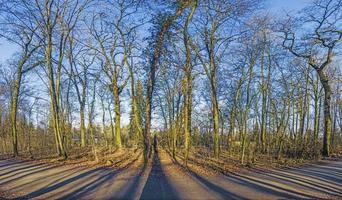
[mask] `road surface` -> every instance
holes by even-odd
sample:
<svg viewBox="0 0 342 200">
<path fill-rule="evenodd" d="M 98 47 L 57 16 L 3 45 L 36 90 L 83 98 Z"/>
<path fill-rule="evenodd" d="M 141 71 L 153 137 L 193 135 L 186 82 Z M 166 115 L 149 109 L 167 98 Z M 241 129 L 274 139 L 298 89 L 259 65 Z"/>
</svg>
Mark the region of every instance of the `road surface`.
<svg viewBox="0 0 342 200">
<path fill-rule="evenodd" d="M 272 170 L 267 172 L 260 171 L 241 174 L 221 175 L 203 175 L 190 171 L 186 171 L 174 164 L 165 152 L 161 152 L 153 157 L 153 162 L 145 166 L 128 163 L 126 167 L 121 169 L 101 168 L 88 168 L 82 167 L 41 164 L 26 161 L 8 160 L 0 160 L 0 198 L 9 199 L 342 199 L 342 161 L 325 161 L 320 164 L 315 164 L 301 168 L 283 169 Z"/>
</svg>

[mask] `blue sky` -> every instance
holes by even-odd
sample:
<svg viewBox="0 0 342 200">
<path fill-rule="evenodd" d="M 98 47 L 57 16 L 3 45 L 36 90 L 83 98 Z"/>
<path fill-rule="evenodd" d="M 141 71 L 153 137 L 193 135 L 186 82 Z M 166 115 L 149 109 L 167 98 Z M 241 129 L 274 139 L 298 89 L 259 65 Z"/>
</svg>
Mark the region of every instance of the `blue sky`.
<svg viewBox="0 0 342 200">
<path fill-rule="evenodd" d="M 285 10 L 290 11 L 298 11 L 310 2 L 310 0 L 267 0 L 265 3 L 266 9 L 270 11 L 275 14 L 279 15 L 281 13 Z M 11 56 L 16 50 L 17 49 L 15 45 L 9 43 L 5 40 L 0 38 L 0 63 L 4 63 L 7 59 L 11 57 Z"/>
<path fill-rule="evenodd" d="M 287 10 L 297 11 L 301 9 L 307 5 L 309 3 L 313 1 L 311 0 L 267 0 L 266 3 L 266 7 L 273 12 L 277 13 L 278 11 Z"/>
<path fill-rule="evenodd" d="M 6 62 L 4 61 L 9 58 L 10 58 L 12 54 L 16 51 L 17 47 L 16 46 L 9 43 L 5 40 L 1 38 L 0 39 L 0 63 Z"/>
</svg>

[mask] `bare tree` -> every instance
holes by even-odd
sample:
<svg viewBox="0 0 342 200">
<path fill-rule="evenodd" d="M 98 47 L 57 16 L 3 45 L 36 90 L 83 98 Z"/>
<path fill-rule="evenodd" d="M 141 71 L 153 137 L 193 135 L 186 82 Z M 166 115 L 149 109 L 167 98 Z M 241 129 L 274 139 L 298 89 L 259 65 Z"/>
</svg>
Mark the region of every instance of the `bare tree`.
<svg viewBox="0 0 342 200">
<path fill-rule="evenodd" d="M 330 155 L 331 127 L 332 124 L 331 119 L 331 97 L 332 93 L 330 83 L 330 79 L 327 73 L 327 69 L 333 60 L 337 47 L 342 41 L 342 32 L 339 26 L 342 21 L 342 1 L 338 0 L 327 0 L 329 1 L 315 0 L 312 5 L 303 10 L 303 15 L 301 19 L 289 19 L 286 24 L 282 27 L 282 31 L 284 34 L 283 46 L 291 52 L 294 56 L 305 59 L 312 68 L 315 69 L 319 77 L 325 93 L 324 100 L 324 128 L 323 149 L 322 153 L 325 157 Z M 301 27 L 305 24 L 310 27 L 301 34 L 295 34 L 292 26 L 296 20 L 301 22 Z"/>
<path fill-rule="evenodd" d="M 175 13 L 166 17 L 161 23 L 156 34 L 151 61 L 151 65 L 148 73 L 147 88 L 146 100 L 145 111 L 145 116 L 144 141 L 144 158 L 145 162 L 147 162 L 149 147 L 149 141 L 151 125 L 152 102 L 153 98 L 153 94 L 156 78 L 156 72 L 158 68 L 160 55 L 161 56 L 164 39 L 167 33 L 171 26 L 177 18 L 181 16 L 184 11 L 190 4 L 192 0 L 177 0 L 177 7 Z"/>
<path fill-rule="evenodd" d="M 13 156 L 18 156 L 17 122 L 18 102 L 23 75 L 42 63 L 41 61 L 34 61 L 34 59 L 31 59 L 41 46 L 41 40 L 36 36 L 38 27 L 30 17 L 30 13 L 19 1 L 7 2 L 0 2 L 1 7 L 0 11 L 2 20 L 6 21 L 6 23 L 1 23 L 0 32 L 0 36 L 17 45 L 20 47 L 17 63 L 16 79 L 14 85 L 12 89 L 13 90 L 11 98 L 11 114 L 13 145 Z"/>
</svg>

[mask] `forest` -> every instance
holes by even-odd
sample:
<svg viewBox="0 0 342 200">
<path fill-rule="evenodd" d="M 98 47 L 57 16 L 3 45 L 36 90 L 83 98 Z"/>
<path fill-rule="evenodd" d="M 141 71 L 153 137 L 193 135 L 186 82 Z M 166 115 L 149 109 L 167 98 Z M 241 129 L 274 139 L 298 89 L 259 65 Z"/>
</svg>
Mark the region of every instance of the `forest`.
<svg viewBox="0 0 342 200">
<path fill-rule="evenodd" d="M 281 9 L 276 13 L 267 10 L 267 1 L 258 0 L 89 0 L 0 0 L 0 43 L 10 44 L 16 51 L 10 58 L 0 61 L 0 159 L 37 160 L 45 163 L 66 164 L 85 163 L 96 166 L 120 166 L 138 160 L 143 164 L 156 163 L 156 154 L 164 154 L 184 169 L 196 167 L 227 173 L 241 168 L 278 167 L 342 157 L 342 0 L 307 0 L 304 7 L 295 11 Z M 0 44 L 1 53 L 9 50 Z"/>
<path fill-rule="evenodd" d="M 226 152 L 238 154 L 241 163 L 250 162 L 259 156 L 299 158 L 314 158 L 321 155 L 328 156 L 341 152 L 342 105 L 341 94 L 342 87 L 341 54 L 341 1 L 316 1 L 297 15 L 277 19 L 262 10 L 262 2 L 255 0 L 233 1 L 172 1 L 168 3 L 118 0 L 110 1 L 93 0 L 73 1 L 37 1 L 33 4 L 23 0 L 1 1 L 1 36 L 18 46 L 18 50 L 10 60 L 1 64 L 1 121 L 1 153 L 17 156 L 22 152 L 32 154 L 55 153 L 66 159 L 70 149 L 92 147 L 94 154 L 97 147 L 110 146 L 118 148 L 141 148 L 148 155 L 154 133 L 159 138 L 160 144 L 169 149 L 174 157 L 177 152 L 182 152 L 187 160 L 190 152 L 196 149 L 203 149 L 217 159 Z"/>
</svg>

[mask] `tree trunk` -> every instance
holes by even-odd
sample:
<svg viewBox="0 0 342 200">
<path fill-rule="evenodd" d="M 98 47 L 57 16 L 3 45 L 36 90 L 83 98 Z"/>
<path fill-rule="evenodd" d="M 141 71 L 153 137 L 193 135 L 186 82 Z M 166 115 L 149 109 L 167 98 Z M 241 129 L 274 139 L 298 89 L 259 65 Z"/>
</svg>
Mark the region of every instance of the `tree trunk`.
<svg viewBox="0 0 342 200">
<path fill-rule="evenodd" d="M 317 81 L 314 86 L 314 90 L 315 94 L 314 99 L 314 134 L 313 132 L 314 143 L 315 145 L 318 144 L 318 137 L 319 129 L 319 125 L 320 117 L 319 119 L 320 107 L 320 100 L 319 83 L 319 77 L 317 77 Z"/>
<path fill-rule="evenodd" d="M 86 133 L 85 124 L 85 116 L 84 105 L 81 105 L 80 114 L 80 131 L 81 135 L 80 133 L 81 137 L 81 147 L 85 147 L 86 143 L 86 139 L 85 137 Z"/>
<path fill-rule="evenodd" d="M 111 111 L 111 107 L 109 103 L 108 105 L 108 109 L 110 118 L 110 136 L 111 144 L 114 145 L 115 143 L 115 132 L 114 128 L 113 115 Z"/>
<path fill-rule="evenodd" d="M 141 139 L 143 134 L 142 132 L 140 112 L 139 113 L 137 98 L 135 92 L 135 86 L 134 75 L 132 71 L 131 76 L 131 87 L 132 103 L 132 107 L 133 121 L 134 129 L 136 132 L 137 138 L 140 139 Z"/>
<path fill-rule="evenodd" d="M 213 132 L 214 148 L 214 154 L 215 158 L 219 158 L 219 110 L 217 96 L 217 84 L 216 75 L 217 69 L 214 56 L 214 44 L 215 38 L 213 30 L 215 30 L 215 28 L 213 28 L 210 38 L 210 48 L 208 54 L 209 52 L 209 68 L 210 72 L 207 72 L 208 78 L 210 82 L 211 92 L 212 115 L 213 121 L 213 128 L 214 134 Z M 213 25 L 214 27 L 217 25 Z"/>
<path fill-rule="evenodd" d="M 331 98 L 332 94 L 331 87 L 329 84 L 329 80 L 328 76 L 323 70 L 319 70 L 318 73 L 322 85 L 324 90 L 324 110 L 323 108 L 324 116 L 324 127 L 323 146 L 322 155 L 325 156 L 330 156 L 330 152 L 331 132 L 331 112 L 330 114 Z"/>
<path fill-rule="evenodd" d="M 122 146 L 121 135 L 121 126 L 120 128 L 121 122 L 121 115 L 120 104 L 119 89 L 118 87 L 114 85 L 113 90 L 114 101 L 115 119 L 115 145 L 119 148 L 123 147 Z M 115 84 L 116 84 L 116 82 L 112 83 Z"/>
<path fill-rule="evenodd" d="M 299 132 L 300 136 L 299 143 L 302 148 L 303 148 L 304 137 L 304 133 L 305 129 L 304 130 L 305 124 L 305 120 L 307 112 L 308 106 L 307 107 L 308 97 L 308 88 L 309 74 L 309 70 L 307 70 L 305 76 L 305 86 L 304 97 L 301 98 L 300 103 L 300 117 Z"/>
<path fill-rule="evenodd" d="M 109 139 L 108 135 L 106 133 L 105 126 L 106 128 L 105 121 L 105 109 L 103 97 L 101 96 L 100 100 L 101 100 L 102 116 L 102 131 L 101 131 L 103 136 L 105 137 L 106 147 L 108 147 Z"/>
<path fill-rule="evenodd" d="M 218 158 L 219 156 L 219 111 L 217 98 L 216 93 L 216 89 L 215 92 L 212 93 L 212 102 L 213 116 L 213 120 L 214 138 L 214 152 L 215 158 Z"/>
<path fill-rule="evenodd" d="M 192 108 L 192 74 L 191 55 L 189 41 L 190 40 L 188 32 L 188 26 L 193 16 L 197 6 L 197 1 L 195 1 L 195 3 L 192 7 L 192 9 L 187 18 L 185 22 L 183 34 L 183 41 L 186 51 L 185 73 L 185 83 L 184 88 L 185 86 L 184 108 L 185 116 L 184 114 L 184 119 L 185 141 L 185 148 L 186 152 L 185 157 L 185 164 L 187 167 L 187 163 L 189 154 L 190 143 L 191 137 L 191 124 L 192 116 L 191 118 Z"/>
<path fill-rule="evenodd" d="M 93 122 L 94 116 L 94 112 L 95 100 L 96 88 L 97 78 L 94 83 L 93 89 L 91 97 L 92 98 L 90 102 L 89 110 L 89 115 L 88 113 L 89 119 L 89 127 L 91 143 L 92 150 L 95 162 L 98 163 L 99 161 L 97 153 L 96 145 L 95 143 L 94 126 Z"/>
<path fill-rule="evenodd" d="M 175 20 L 182 14 L 184 10 L 188 5 L 189 2 L 185 1 L 187 2 L 182 2 L 178 5 L 180 5 L 177 9 L 175 14 L 168 17 L 162 22 L 160 29 L 156 36 L 156 40 L 154 48 L 153 53 L 150 70 L 149 72 L 147 84 L 147 92 L 145 112 L 146 121 L 145 119 L 144 140 L 144 158 L 145 162 L 147 162 L 149 151 L 148 153 L 149 147 L 149 141 L 151 125 L 152 100 L 155 82 L 156 77 L 155 76 L 158 66 L 160 56 L 161 56 L 163 44 L 164 42 L 164 38 L 167 32 L 174 21 Z"/>
<path fill-rule="evenodd" d="M 242 150 L 241 157 L 241 164 L 244 164 L 244 160 L 246 144 L 247 136 L 248 123 L 247 123 L 249 115 L 250 104 L 251 94 L 250 96 L 251 91 L 250 90 L 252 79 L 253 70 L 254 60 L 253 63 L 249 67 L 249 77 L 247 86 L 246 90 L 246 99 L 245 110 L 243 114 L 243 122 L 242 139 L 241 152 Z"/>
<path fill-rule="evenodd" d="M 65 158 L 66 160 L 67 156 L 62 141 L 60 127 L 59 107 L 57 97 L 58 99 L 58 97 L 57 93 L 60 91 L 56 91 L 56 87 L 54 79 L 54 75 L 52 61 L 52 46 L 53 48 L 52 39 L 52 29 L 50 29 L 51 23 L 50 21 L 48 26 L 49 33 L 46 40 L 48 40 L 46 49 L 45 53 L 45 57 L 47 64 L 49 80 L 49 88 L 51 103 L 51 114 L 53 122 L 54 132 L 55 132 L 56 144 L 58 151 L 59 155 Z"/>
<path fill-rule="evenodd" d="M 13 151 L 13 155 L 14 157 L 18 156 L 18 146 L 17 127 L 17 106 L 19 98 L 22 75 L 23 63 L 20 62 L 18 66 L 17 73 L 17 75 L 15 83 L 13 90 L 12 96 L 11 107 L 11 113 L 12 131 L 12 137 Z"/>
<path fill-rule="evenodd" d="M 264 56 L 265 46 L 263 49 L 263 53 L 261 59 L 261 80 L 262 84 L 261 86 L 262 94 L 261 92 L 262 97 L 261 116 L 261 121 L 260 138 L 259 140 L 261 144 L 261 150 L 264 154 L 266 147 L 265 143 L 266 137 L 266 121 L 267 111 L 266 113 L 267 105 L 267 86 L 264 79 Z"/>
</svg>

